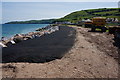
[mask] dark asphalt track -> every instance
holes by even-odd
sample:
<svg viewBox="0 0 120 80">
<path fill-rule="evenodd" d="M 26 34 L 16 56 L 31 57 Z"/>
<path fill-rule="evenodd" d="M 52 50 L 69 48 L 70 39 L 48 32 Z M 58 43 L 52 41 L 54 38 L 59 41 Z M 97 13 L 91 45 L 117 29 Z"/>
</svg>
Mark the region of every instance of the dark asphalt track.
<svg viewBox="0 0 120 80">
<path fill-rule="evenodd" d="M 41 63 L 48 62 L 53 60 L 62 58 L 67 51 L 73 46 L 75 39 L 76 32 L 74 28 L 65 26 L 60 26 L 60 30 L 48 35 L 44 35 L 38 38 L 36 38 L 24 41 L 21 42 L 16 44 L 17 45 L 10 45 L 9 47 L 5 48 L 3 48 L 2 53 L 2 61 L 3 63 L 16 62 L 22 62 L 37 63 Z"/>
</svg>

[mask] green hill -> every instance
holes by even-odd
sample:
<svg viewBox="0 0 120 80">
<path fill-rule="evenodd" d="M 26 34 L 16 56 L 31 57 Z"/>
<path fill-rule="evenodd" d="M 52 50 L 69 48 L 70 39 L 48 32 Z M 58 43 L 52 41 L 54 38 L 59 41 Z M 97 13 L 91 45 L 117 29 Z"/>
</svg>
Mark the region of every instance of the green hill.
<svg viewBox="0 0 120 80">
<path fill-rule="evenodd" d="M 70 21 L 74 20 L 73 21 L 77 20 L 86 19 L 94 17 L 104 17 L 115 18 L 119 18 L 119 21 L 120 19 L 119 15 L 120 17 L 120 8 L 102 8 L 100 9 L 95 9 L 83 10 L 74 12 L 65 16 L 66 17 L 61 18 L 61 19 Z"/>
<path fill-rule="evenodd" d="M 91 9 L 78 11 L 71 13 L 62 18 L 58 19 L 53 19 L 41 20 L 37 20 L 23 21 L 19 21 L 9 22 L 6 24 L 52 24 L 56 22 L 62 22 L 67 21 L 74 22 L 79 21 L 83 19 L 86 19 L 94 17 L 105 17 L 114 18 L 118 18 L 120 21 L 120 16 L 119 18 L 120 14 L 120 8 L 102 8 L 98 9 Z"/>
<path fill-rule="evenodd" d="M 56 19 L 48 19 L 44 20 L 35 20 L 23 21 L 14 21 L 6 23 L 4 24 L 50 24 L 54 23 L 54 20 Z"/>
</svg>

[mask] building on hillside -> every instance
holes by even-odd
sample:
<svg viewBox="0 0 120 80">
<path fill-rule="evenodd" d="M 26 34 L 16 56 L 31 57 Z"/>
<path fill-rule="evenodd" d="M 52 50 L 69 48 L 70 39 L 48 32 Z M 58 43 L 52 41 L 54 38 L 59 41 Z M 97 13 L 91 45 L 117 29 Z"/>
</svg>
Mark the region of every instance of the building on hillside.
<svg viewBox="0 0 120 80">
<path fill-rule="evenodd" d="M 118 18 L 107 18 L 106 21 L 109 22 L 119 22 Z"/>
</svg>

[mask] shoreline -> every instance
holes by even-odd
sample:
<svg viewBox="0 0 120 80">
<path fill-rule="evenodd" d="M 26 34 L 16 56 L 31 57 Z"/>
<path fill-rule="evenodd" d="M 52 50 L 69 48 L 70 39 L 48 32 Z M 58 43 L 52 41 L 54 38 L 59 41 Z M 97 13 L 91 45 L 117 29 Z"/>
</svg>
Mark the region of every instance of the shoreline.
<svg viewBox="0 0 120 80">
<path fill-rule="evenodd" d="M 55 25 L 57 26 L 51 25 L 46 26 L 41 28 L 36 29 L 34 32 L 30 32 L 25 34 L 16 34 L 13 36 L 9 38 L 3 37 L 1 37 L 0 44 L 1 47 L 6 47 L 10 44 L 15 44 L 25 40 L 31 39 L 42 36 L 42 35 L 47 34 L 51 34 L 51 33 L 56 31 L 59 30 L 59 26 Z M 35 31 L 36 31 L 36 32 L 35 33 Z"/>
<path fill-rule="evenodd" d="M 55 29 L 53 29 L 53 32 L 52 30 L 50 34 L 50 31 L 44 33 L 42 36 L 22 41 L 14 45 L 9 45 L 9 46 L 4 48 L 3 46 L 3 56 L 2 54 L 3 59 L 2 61 L 3 63 L 12 62 L 19 62 L 40 63 L 48 62 L 53 60 L 62 58 L 67 51 L 74 45 L 75 36 L 76 32 L 74 28 L 65 26 L 59 26 L 59 30 L 55 31 Z M 54 28 L 55 28 L 56 27 L 51 27 Z"/>
</svg>

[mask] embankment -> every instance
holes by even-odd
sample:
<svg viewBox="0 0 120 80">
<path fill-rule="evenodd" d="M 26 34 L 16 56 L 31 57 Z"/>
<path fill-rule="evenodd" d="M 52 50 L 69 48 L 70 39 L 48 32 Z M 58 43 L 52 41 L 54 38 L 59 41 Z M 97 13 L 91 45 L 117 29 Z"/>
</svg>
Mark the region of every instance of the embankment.
<svg viewBox="0 0 120 80">
<path fill-rule="evenodd" d="M 45 34 L 40 37 L 35 38 L 27 40 L 21 42 L 16 44 L 17 45 L 11 45 L 5 48 L 3 48 L 2 62 L 4 63 L 15 62 L 28 62 L 33 63 L 48 62 L 52 60 L 58 59 L 63 57 L 62 56 L 66 53 L 64 52 L 66 52 L 73 46 L 75 38 L 76 33 L 75 29 L 71 28 L 73 27 L 59 26 L 60 30 L 52 33 L 50 34 Z"/>
</svg>

